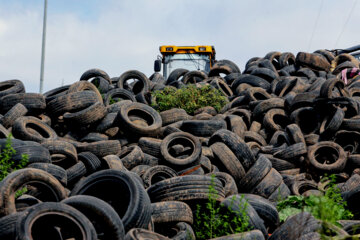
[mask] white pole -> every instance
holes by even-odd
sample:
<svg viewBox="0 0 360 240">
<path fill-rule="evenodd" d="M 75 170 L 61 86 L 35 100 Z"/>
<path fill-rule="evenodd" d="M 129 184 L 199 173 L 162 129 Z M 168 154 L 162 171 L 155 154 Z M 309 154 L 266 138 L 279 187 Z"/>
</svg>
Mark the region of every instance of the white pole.
<svg viewBox="0 0 360 240">
<path fill-rule="evenodd" d="M 43 91 L 44 72 L 44 66 L 45 56 L 45 52 L 46 34 L 46 29 L 47 11 L 47 0 L 44 0 L 44 10 L 43 27 L 42 44 L 41 64 L 40 81 L 40 93 L 44 92 Z"/>
</svg>

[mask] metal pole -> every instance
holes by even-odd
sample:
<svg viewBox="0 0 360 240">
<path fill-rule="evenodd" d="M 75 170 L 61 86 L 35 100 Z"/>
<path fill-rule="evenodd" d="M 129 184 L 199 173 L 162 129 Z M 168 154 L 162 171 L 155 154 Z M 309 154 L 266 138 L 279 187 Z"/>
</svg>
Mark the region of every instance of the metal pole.
<svg viewBox="0 0 360 240">
<path fill-rule="evenodd" d="M 44 68 L 45 52 L 46 34 L 46 29 L 47 11 L 47 0 L 44 0 L 44 10 L 43 27 L 42 43 L 42 47 L 41 64 L 40 81 L 40 93 L 44 92 L 43 91 L 44 72 Z"/>
</svg>

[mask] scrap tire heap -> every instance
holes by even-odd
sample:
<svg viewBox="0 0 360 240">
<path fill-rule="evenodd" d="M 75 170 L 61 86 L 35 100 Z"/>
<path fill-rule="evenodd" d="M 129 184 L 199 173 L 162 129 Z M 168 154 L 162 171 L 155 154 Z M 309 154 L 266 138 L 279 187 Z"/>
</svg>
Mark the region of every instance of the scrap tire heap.
<svg viewBox="0 0 360 240">
<path fill-rule="evenodd" d="M 8 174 L 0 183 L 0 239 L 195 239 L 193 228 L 195 206 L 207 203 L 211 185 L 216 191 L 216 202 L 231 207 L 232 199 L 239 203 L 248 201 L 247 213 L 252 231 L 216 239 L 318 239 L 319 221 L 307 213 L 297 214 L 281 225 L 275 203 L 291 195 L 323 194 L 324 185 L 319 182 L 325 174 L 335 174 L 338 187 L 354 216 L 353 223 L 342 221 L 344 234 L 350 234 L 352 224 L 360 222 L 360 208 L 357 203 L 360 197 L 360 75 L 343 81 L 341 71 L 359 67 L 359 61 L 349 54 L 334 55 L 325 49 L 311 53 L 300 52 L 296 56 L 291 53 L 270 52 L 263 58 L 250 58 L 242 73 L 236 64 L 228 60 L 218 60 L 209 73 L 176 69 L 166 80 L 158 72 L 148 77 L 138 70 L 131 70 L 112 78 L 101 69 L 90 69 L 81 75 L 80 80 L 70 85 L 59 87 L 42 94 L 25 92 L 24 84 L 19 80 L 0 81 L 0 147 L 4 150 L 10 133 L 12 146 L 16 152 L 10 159 L 16 163 L 21 161 L 23 154 L 27 155 L 27 167 Z M 179 88 L 187 84 L 208 85 L 219 90 L 228 98 L 228 103 L 218 112 L 211 106 L 200 109 L 193 116 L 177 108 L 159 112 L 151 107 L 153 90 L 162 90 L 167 86 Z M 25 187 L 26 193 L 18 196 L 17 192 Z"/>
</svg>

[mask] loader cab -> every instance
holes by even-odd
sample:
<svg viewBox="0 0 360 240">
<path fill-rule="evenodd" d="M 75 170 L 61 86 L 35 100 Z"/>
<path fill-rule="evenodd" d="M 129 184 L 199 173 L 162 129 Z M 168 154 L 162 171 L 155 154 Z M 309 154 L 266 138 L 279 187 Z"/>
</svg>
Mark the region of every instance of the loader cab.
<svg viewBox="0 0 360 240">
<path fill-rule="evenodd" d="M 162 55 L 158 60 L 155 60 L 154 68 L 155 72 L 161 71 L 161 64 L 163 68 L 163 75 L 165 80 L 173 70 L 180 68 L 186 69 L 190 71 L 195 70 L 199 70 L 204 71 L 208 73 L 210 69 L 214 63 L 215 57 L 215 50 L 213 46 L 179 46 L 168 45 L 164 46 L 160 46 L 160 51 Z"/>
</svg>

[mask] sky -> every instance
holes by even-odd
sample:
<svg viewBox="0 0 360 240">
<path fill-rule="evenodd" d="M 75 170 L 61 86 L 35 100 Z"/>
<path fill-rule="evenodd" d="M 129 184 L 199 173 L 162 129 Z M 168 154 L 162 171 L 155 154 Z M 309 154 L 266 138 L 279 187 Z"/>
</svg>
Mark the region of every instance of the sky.
<svg viewBox="0 0 360 240">
<path fill-rule="evenodd" d="M 48 0 L 44 82 L 44 92 L 57 87 L 78 81 L 83 72 L 92 68 L 99 68 L 105 71 L 112 77 L 116 77 L 128 70 L 138 70 L 149 76 L 153 73 L 154 61 L 159 54 L 159 45 L 215 45 L 217 59 L 228 59 L 236 63 L 242 71 L 247 60 L 253 57 L 264 57 L 269 51 L 291 52 L 295 54 L 300 51 L 311 52 L 321 49 L 345 48 L 360 44 L 359 22 L 360 18 L 360 7 L 356 0 L 304 0 L 300 1 L 278 0 L 226 0 L 220 1 L 208 0 L 59 0 Z M 0 0 L 0 81 L 18 79 L 23 81 L 27 92 L 39 92 L 42 32 L 44 0 Z"/>
</svg>

